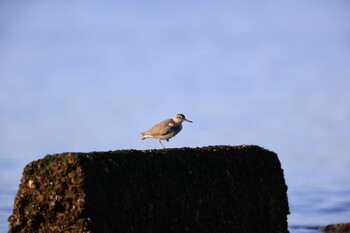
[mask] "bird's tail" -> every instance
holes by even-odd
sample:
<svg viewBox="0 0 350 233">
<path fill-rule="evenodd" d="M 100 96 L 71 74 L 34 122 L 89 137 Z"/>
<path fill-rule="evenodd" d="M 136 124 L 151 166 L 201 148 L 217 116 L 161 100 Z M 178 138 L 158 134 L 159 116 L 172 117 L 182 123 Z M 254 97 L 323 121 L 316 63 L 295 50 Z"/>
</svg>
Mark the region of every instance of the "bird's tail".
<svg viewBox="0 0 350 233">
<path fill-rule="evenodd" d="M 144 132 L 141 133 L 141 138 L 137 140 L 136 144 L 137 143 L 140 142 L 140 141 L 145 139 L 147 137 L 144 136 Z"/>
</svg>

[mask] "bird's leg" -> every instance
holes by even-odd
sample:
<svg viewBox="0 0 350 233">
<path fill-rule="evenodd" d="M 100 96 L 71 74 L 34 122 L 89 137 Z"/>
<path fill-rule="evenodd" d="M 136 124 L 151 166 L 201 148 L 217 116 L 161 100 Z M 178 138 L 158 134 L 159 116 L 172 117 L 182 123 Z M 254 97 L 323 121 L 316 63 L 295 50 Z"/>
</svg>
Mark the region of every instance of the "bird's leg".
<svg viewBox="0 0 350 233">
<path fill-rule="evenodd" d="M 158 139 L 158 141 L 161 145 L 163 148 L 164 149 L 165 149 L 164 145 L 161 143 L 161 139 Z"/>
</svg>

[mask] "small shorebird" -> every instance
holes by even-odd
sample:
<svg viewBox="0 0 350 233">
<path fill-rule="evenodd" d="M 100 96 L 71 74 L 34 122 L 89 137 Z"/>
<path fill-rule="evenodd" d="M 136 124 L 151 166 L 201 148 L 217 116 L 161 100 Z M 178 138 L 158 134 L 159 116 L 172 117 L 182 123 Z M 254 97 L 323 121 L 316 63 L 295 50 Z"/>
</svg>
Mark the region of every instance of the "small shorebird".
<svg viewBox="0 0 350 233">
<path fill-rule="evenodd" d="M 184 115 L 182 114 L 177 114 L 171 119 L 167 119 L 157 124 L 147 131 L 141 133 L 142 137 L 141 135 L 140 141 L 148 138 L 156 138 L 163 148 L 165 148 L 161 141 L 162 140 L 170 141 L 168 140 L 173 137 L 182 130 L 182 122 L 186 121 L 192 123 L 192 121 L 186 119 Z"/>
</svg>

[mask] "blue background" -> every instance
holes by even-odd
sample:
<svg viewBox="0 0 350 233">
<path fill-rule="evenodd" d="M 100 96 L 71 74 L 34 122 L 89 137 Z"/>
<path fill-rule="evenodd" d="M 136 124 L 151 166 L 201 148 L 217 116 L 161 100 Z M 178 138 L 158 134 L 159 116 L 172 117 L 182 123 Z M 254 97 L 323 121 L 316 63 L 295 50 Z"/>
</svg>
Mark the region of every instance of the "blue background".
<svg viewBox="0 0 350 233">
<path fill-rule="evenodd" d="M 155 124 L 178 113 L 184 113 L 194 124 L 184 123 L 182 132 L 168 142 L 164 142 L 165 147 L 197 147 L 211 145 L 257 144 L 277 153 L 282 163 L 289 188 L 289 197 L 292 213 L 289 217 L 290 225 L 312 225 L 350 220 L 349 185 L 350 147 L 350 2 L 345 0 L 275 1 L 112 1 L 14 1 L 0 1 L 0 200 L 1 227 L 7 226 L 6 219 L 11 213 L 22 170 L 27 163 L 49 154 L 71 151 L 85 152 L 124 149 L 161 148 L 155 139 L 136 143 L 141 133 Z M 336 206 L 346 206 L 335 214 L 331 211 Z"/>
</svg>

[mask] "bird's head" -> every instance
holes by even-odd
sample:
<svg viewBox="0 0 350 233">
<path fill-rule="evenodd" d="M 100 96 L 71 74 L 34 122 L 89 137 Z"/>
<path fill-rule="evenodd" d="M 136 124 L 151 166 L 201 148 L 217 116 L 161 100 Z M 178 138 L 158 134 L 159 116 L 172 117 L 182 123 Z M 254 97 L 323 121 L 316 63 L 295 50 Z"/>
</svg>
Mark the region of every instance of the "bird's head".
<svg viewBox="0 0 350 233">
<path fill-rule="evenodd" d="M 185 118 L 186 117 L 182 114 L 177 114 L 173 117 L 173 121 L 177 123 L 181 123 L 185 121 L 192 123 L 192 121 Z"/>
</svg>

